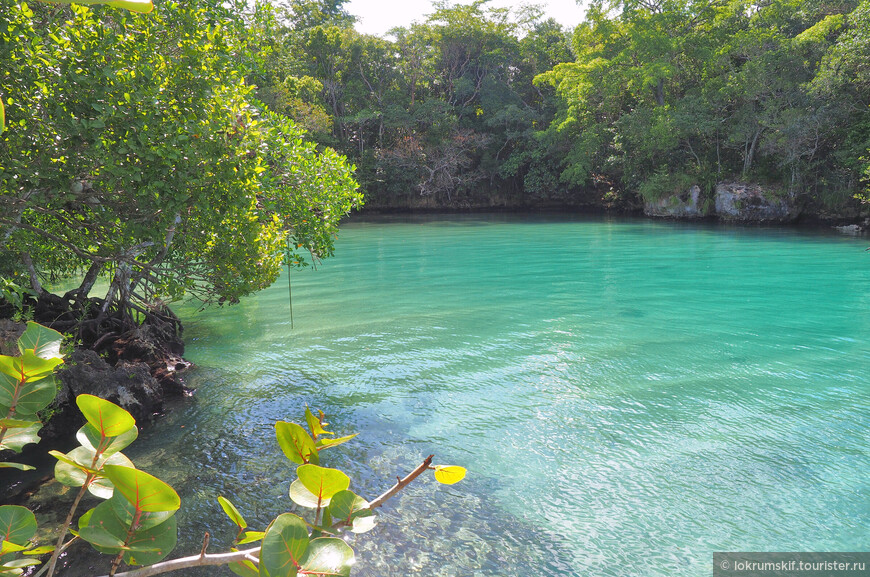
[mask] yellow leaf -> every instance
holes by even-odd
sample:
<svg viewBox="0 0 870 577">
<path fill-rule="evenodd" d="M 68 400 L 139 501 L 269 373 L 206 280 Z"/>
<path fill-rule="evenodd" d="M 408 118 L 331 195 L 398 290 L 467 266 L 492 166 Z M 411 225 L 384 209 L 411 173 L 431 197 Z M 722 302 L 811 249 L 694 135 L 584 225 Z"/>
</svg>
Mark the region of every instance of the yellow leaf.
<svg viewBox="0 0 870 577">
<path fill-rule="evenodd" d="M 441 465 L 435 466 L 434 471 L 435 478 L 439 483 L 447 485 L 455 484 L 463 479 L 466 474 L 466 469 L 459 466 L 448 466 Z"/>
</svg>

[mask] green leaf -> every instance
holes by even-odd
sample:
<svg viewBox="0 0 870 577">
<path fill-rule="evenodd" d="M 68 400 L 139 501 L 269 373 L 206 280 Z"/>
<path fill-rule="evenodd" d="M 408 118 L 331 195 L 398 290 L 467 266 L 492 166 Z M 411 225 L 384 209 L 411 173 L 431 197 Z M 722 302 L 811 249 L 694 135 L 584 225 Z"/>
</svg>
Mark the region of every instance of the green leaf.
<svg viewBox="0 0 870 577">
<path fill-rule="evenodd" d="M 306 405 L 305 414 L 305 418 L 312 436 L 316 439 L 319 436 L 324 434 L 331 435 L 335 433 L 326 431 L 323 427 L 323 423 L 314 415 Z"/>
<path fill-rule="evenodd" d="M 5 541 L 21 546 L 26 546 L 37 530 L 37 524 L 36 519 L 33 513 L 25 507 L 13 505 L 4 505 L 0 507 L 0 540 Z"/>
<path fill-rule="evenodd" d="M 0 372 L 0 405 L 7 407 L 15 406 L 15 415 L 34 415 L 49 405 L 57 394 L 57 386 L 54 377 L 50 375 L 45 375 L 41 378 L 33 381 L 21 380 L 4 372 Z"/>
<path fill-rule="evenodd" d="M 31 348 L 23 351 L 21 356 L 15 357 L 0 355 L 0 372 L 12 377 L 19 381 L 28 382 L 36 381 L 52 373 L 56 366 L 63 363 L 63 359 L 59 358 L 44 358 L 38 357 Z"/>
<path fill-rule="evenodd" d="M 167 521 L 149 529 L 136 531 L 128 544 L 129 550 L 124 556 L 124 561 L 129 565 L 150 565 L 158 562 L 165 558 L 175 548 L 177 541 L 177 520 L 173 514 Z"/>
<path fill-rule="evenodd" d="M 41 546 L 26 550 L 23 554 L 26 555 L 37 555 L 39 556 L 54 552 L 55 547 L 50 545 L 45 546 Z"/>
<path fill-rule="evenodd" d="M 114 495 L 108 502 L 112 505 L 114 513 L 126 527 L 131 527 L 136 514 L 135 507 L 125 498 L 121 495 Z M 137 530 L 146 530 L 161 524 L 169 519 L 174 515 L 174 511 L 142 512 L 140 510 Z"/>
<path fill-rule="evenodd" d="M 177 522 L 173 514 L 163 515 L 142 515 L 136 528 L 131 532 L 133 517 L 133 512 L 117 501 L 122 497 L 114 497 L 84 514 L 79 522 L 79 533 L 81 538 L 92 544 L 98 551 L 109 554 L 116 554 L 124 549 L 124 561 L 130 565 L 153 564 L 165 558 L 175 546 L 177 539 Z"/>
<path fill-rule="evenodd" d="M 291 484 L 289 492 L 289 496 L 293 502 L 303 507 L 315 509 L 318 505 L 323 506 L 329 505 L 329 500 L 320 501 L 317 496 L 307 489 L 299 479 L 295 479 Z"/>
<path fill-rule="evenodd" d="M 148 512 L 165 511 L 176 511 L 180 506 L 180 498 L 172 487 L 155 477 L 143 471 L 122 466 L 112 465 L 105 465 L 103 469 L 106 476 L 113 484 L 115 488 L 140 510 Z"/>
<path fill-rule="evenodd" d="M 92 481 L 88 488 L 89 492 L 98 498 L 105 499 L 112 497 L 114 490 L 113 484 L 106 478 L 100 472 L 106 464 L 134 468 L 133 464 L 123 453 L 117 453 L 107 456 L 103 455 L 96 461 L 96 465 L 92 466 L 96 453 L 92 448 L 82 446 L 74 449 L 65 455 L 55 451 L 50 451 L 51 455 L 58 459 L 55 469 L 55 477 L 58 482 L 67 486 L 76 487 L 82 486 L 85 482 L 89 473 L 99 476 Z"/>
<path fill-rule="evenodd" d="M 25 567 L 39 565 L 41 561 L 33 559 L 16 559 L 9 561 L 5 562 L 0 568 L 0 575 L 8 574 L 3 571 L 7 568 L 13 568 L 13 572 L 17 568 L 20 572 L 20 569 Z M 19 573 L 12 573 L 15 574 L 21 574 Z"/>
<path fill-rule="evenodd" d="M 27 545 L 18 545 L 10 541 L 0 540 L 0 556 L 6 555 L 10 553 L 20 552 L 27 549 Z"/>
<path fill-rule="evenodd" d="M 35 470 L 35 467 L 28 465 L 19 463 L 4 461 L 0 463 L 0 468 L 12 468 L 24 471 Z"/>
<path fill-rule="evenodd" d="M 79 520 L 79 537 L 88 542 L 96 549 L 102 553 L 109 554 L 117 554 L 124 545 L 128 531 L 111 512 L 111 506 L 108 502 L 104 502 L 82 515 Z"/>
<path fill-rule="evenodd" d="M 105 456 L 111 455 L 124 449 L 137 439 L 138 435 L 138 429 L 135 425 L 126 431 L 117 436 L 111 437 L 103 437 L 98 429 L 89 423 L 87 423 L 76 433 L 76 437 L 82 446 L 91 448 L 95 451 L 102 447 L 102 454 Z"/>
<path fill-rule="evenodd" d="M 369 504 L 366 500 L 349 490 L 345 490 L 337 493 L 332 497 L 329 507 L 329 511 L 335 522 L 343 521 L 349 522 L 353 514 L 368 508 Z"/>
<path fill-rule="evenodd" d="M 466 469 L 459 466 L 448 466 L 440 465 L 434 467 L 434 474 L 435 478 L 439 483 L 449 485 L 454 484 L 462 480 L 466 475 Z"/>
<path fill-rule="evenodd" d="M 25 331 L 18 340 L 17 344 L 20 351 L 23 355 L 25 350 L 32 349 L 36 356 L 43 359 L 52 359 L 61 357 L 60 349 L 63 338 L 62 334 L 52 329 L 43 326 L 29 320 Z"/>
<path fill-rule="evenodd" d="M 222 496 L 218 496 L 218 501 L 221 507 L 230 519 L 234 523 L 241 529 L 245 529 L 247 527 L 247 523 L 234 505 L 227 499 Z"/>
<path fill-rule="evenodd" d="M 241 545 L 248 544 L 262 540 L 266 532 L 250 531 L 244 532 L 244 537 L 236 544 Z"/>
<path fill-rule="evenodd" d="M 296 577 L 300 563 L 309 543 L 309 538 L 306 524 L 301 518 L 293 514 L 285 513 L 277 517 L 266 530 L 260 554 L 260 568 L 266 570 L 268 575 L 276 577 Z"/>
<path fill-rule="evenodd" d="M 328 448 L 336 446 L 344 443 L 356 437 L 358 433 L 334 439 L 318 439 L 316 446 L 320 449 L 321 448 Z"/>
<path fill-rule="evenodd" d="M 329 500 L 337 493 L 348 489 L 350 482 L 350 478 L 340 470 L 328 468 L 320 467 L 316 465 L 308 464 L 297 467 L 297 475 L 300 482 L 312 493 L 322 501 Z"/>
<path fill-rule="evenodd" d="M 245 561 L 229 564 L 228 567 L 232 572 L 241 577 L 260 577 L 260 573 L 257 567 L 252 562 L 245 560 Z"/>
<path fill-rule="evenodd" d="M 319 463 L 319 458 L 317 449 L 314 442 L 309 434 L 298 424 L 281 421 L 275 423 L 277 440 L 282 450 L 289 460 L 300 465 L 305 464 L 310 462 L 315 464 Z"/>
<path fill-rule="evenodd" d="M 35 424 L 42 424 L 38 421 L 21 419 L 16 419 L 4 418 L 0 420 L 0 427 L 4 427 L 9 429 L 16 428 L 24 428 L 29 427 Z"/>
<path fill-rule="evenodd" d="M 334 575 L 345 577 L 349 576 L 354 560 L 354 553 L 350 546 L 341 539 L 327 537 L 312 539 L 301 562 L 302 569 L 310 573 Z"/>
<path fill-rule="evenodd" d="M 25 444 L 38 443 L 40 439 L 39 435 L 37 434 L 42 427 L 42 424 L 38 422 L 33 422 L 29 427 L 18 427 L 8 429 L 0 442 L 0 449 L 9 449 L 19 453 Z"/>
<path fill-rule="evenodd" d="M 89 423 L 104 437 L 118 437 L 135 426 L 135 420 L 127 411 L 111 402 L 89 394 L 81 394 L 76 399 L 76 403 Z"/>
</svg>

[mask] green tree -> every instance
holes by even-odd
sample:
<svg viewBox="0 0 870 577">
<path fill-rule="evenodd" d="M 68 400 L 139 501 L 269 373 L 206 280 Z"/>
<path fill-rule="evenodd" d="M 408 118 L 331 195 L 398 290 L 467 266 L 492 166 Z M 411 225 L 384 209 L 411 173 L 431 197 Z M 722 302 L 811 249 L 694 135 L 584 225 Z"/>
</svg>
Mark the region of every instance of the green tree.
<svg viewBox="0 0 870 577">
<path fill-rule="evenodd" d="M 0 50 L 9 66 L 0 83 L 7 100 L 8 125 L 0 152 L 2 259 L 6 274 L 24 274 L 37 294 L 43 292 L 42 278 L 86 269 L 83 283 L 69 298 L 86 299 L 99 272 L 111 275 L 111 288 L 102 310 L 118 310 L 125 319 L 136 304 L 190 292 L 206 301 L 231 302 L 276 280 L 290 236 L 290 261 L 302 267 L 309 255 L 314 259 L 330 255 L 339 218 L 361 202 L 350 167 L 339 155 L 304 143 L 302 132 L 276 114 L 256 109 L 239 64 L 245 51 L 244 22 L 232 9 L 213 3 L 164 4 L 147 17 L 77 6 L 66 8 L 21 3 L 0 14 Z"/>
</svg>

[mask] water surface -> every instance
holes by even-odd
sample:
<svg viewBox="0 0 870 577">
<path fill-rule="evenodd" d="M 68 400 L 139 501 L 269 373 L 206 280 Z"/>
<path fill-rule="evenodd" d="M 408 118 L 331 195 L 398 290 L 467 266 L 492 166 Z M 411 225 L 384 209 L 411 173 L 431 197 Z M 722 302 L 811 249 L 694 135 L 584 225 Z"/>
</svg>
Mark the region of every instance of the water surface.
<svg viewBox="0 0 870 577">
<path fill-rule="evenodd" d="M 286 492 L 293 473 L 274 441 L 274 420 L 300 420 L 305 404 L 324 410 L 337 433 L 360 432 L 358 440 L 324 454 L 324 464 L 348 471 L 356 491 L 372 499 L 432 452 L 438 461 L 467 467 L 468 480 L 451 488 L 427 479 L 412 486 L 383 509 L 378 529 L 352 541 L 358 555 L 356 575 L 579 576 L 708 576 L 713 551 L 858 551 L 870 549 L 870 387 L 870 259 L 865 240 L 783 229 L 737 228 L 630 220 L 477 216 L 354 220 L 342 228 L 335 256 L 317 269 L 292 273 L 293 329 L 286 276 L 273 287 L 233 307 L 200 313 L 185 309 L 187 356 L 200 367 L 190 376 L 197 395 L 179 405 L 126 452 L 142 467 L 157 472 L 182 493 L 181 552 L 197 552 L 204 530 L 218 543 L 226 543 L 234 532 L 214 500 L 220 494 L 231 496 L 252 525 L 263 525 L 289 507 Z"/>
</svg>

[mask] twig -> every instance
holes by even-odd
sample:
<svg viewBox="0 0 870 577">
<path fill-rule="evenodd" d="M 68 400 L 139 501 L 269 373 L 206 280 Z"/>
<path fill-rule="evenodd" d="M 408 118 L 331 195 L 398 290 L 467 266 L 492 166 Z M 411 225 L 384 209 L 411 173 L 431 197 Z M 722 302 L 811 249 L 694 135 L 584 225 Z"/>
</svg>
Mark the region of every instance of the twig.
<svg viewBox="0 0 870 577">
<path fill-rule="evenodd" d="M 428 469 L 435 455 L 429 455 L 423 462 L 403 479 L 398 479 L 396 484 L 383 494 L 370 502 L 369 509 L 374 509 L 383 505 L 388 500 Z"/>
<path fill-rule="evenodd" d="M 204 558 L 206 555 L 206 551 L 208 547 L 210 539 L 210 535 L 209 532 L 205 532 L 202 546 L 200 554 L 200 558 Z"/>
<path fill-rule="evenodd" d="M 60 555 L 65 548 L 63 541 L 73 520 L 74 515 L 79 504 L 87 491 L 87 489 L 93 479 L 92 474 L 89 474 L 85 482 L 78 493 L 69 511 L 64 524 L 60 530 L 60 534 L 57 541 L 55 550 L 52 555 L 48 566 L 48 577 L 52 577 L 55 571 L 56 565 Z"/>
<path fill-rule="evenodd" d="M 250 556 L 254 558 L 259 554 L 261 548 L 257 547 L 248 550 L 238 551 L 228 553 L 200 555 L 199 553 L 193 556 L 166 561 L 142 568 L 115 574 L 115 577 L 148 577 L 187 568 L 203 566 L 218 566 L 246 560 Z"/>
</svg>

